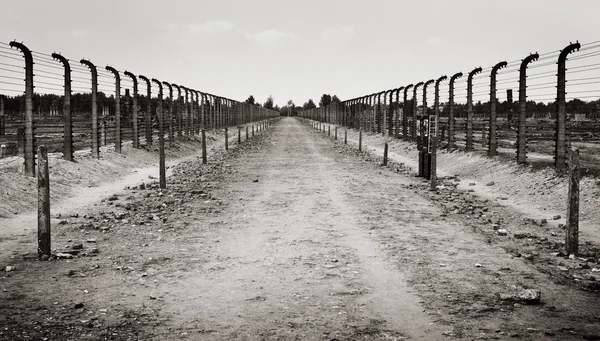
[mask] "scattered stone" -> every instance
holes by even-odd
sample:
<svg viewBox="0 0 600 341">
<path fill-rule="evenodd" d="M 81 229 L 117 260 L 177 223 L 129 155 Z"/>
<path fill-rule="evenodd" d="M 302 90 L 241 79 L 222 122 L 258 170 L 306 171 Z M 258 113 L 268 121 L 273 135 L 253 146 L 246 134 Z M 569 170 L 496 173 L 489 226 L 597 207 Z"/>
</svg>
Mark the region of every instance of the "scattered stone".
<svg viewBox="0 0 600 341">
<path fill-rule="evenodd" d="M 65 253 L 58 253 L 54 256 L 58 259 L 71 259 L 75 257 L 71 254 Z"/>
<path fill-rule="evenodd" d="M 477 184 L 475 183 L 469 183 L 469 186 L 474 186 Z"/>
<path fill-rule="evenodd" d="M 80 302 L 79 302 L 75 304 L 74 307 L 76 309 L 80 309 L 84 307 L 84 304 Z"/>
<path fill-rule="evenodd" d="M 482 265 L 478 263 L 474 265 L 476 266 L 475 267 L 481 268 L 482 266 Z"/>
<path fill-rule="evenodd" d="M 519 239 L 524 239 L 530 237 L 530 234 L 525 232 L 517 232 L 513 234 L 514 238 Z"/>
<path fill-rule="evenodd" d="M 82 250 L 83 248 L 83 244 L 79 243 L 75 244 L 73 244 L 72 247 L 73 250 Z"/>
<path fill-rule="evenodd" d="M 486 184 L 488 185 L 485 186 L 494 186 L 495 184 L 493 181 Z"/>
<path fill-rule="evenodd" d="M 68 270 L 66 274 L 66 275 L 70 277 L 75 275 L 76 273 L 76 271 L 71 269 L 72 270 Z"/>
<path fill-rule="evenodd" d="M 501 236 L 506 236 L 508 235 L 508 231 L 504 229 L 498 229 L 497 232 L 498 235 Z"/>
<path fill-rule="evenodd" d="M 517 296 L 518 299 L 523 302 L 527 304 L 536 304 L 540 302 L 541 298 L 541 292 L 538 291 L 533 289 L 528 289 L 521 291 Z"/>
<path fill-rule="evenodd" d="M 258 183 L 259 181 L 260 180 L 256 179 L 252 181 L 255 183 Z"/>
<path fill-rule="evenodd" d="M 59 225 L 65 225 L 69 224 L 69 221 L 67 220 L 61 220 L 59 223 Z"/>
<path fill-rule="evenodd" d="M 553 218 L 553 220 L 557 220 L 561 219 L 561 215 L 555 215 Z"/>
<path fill-rule="evenodd" d="M 540 225 L 542 226 L 547 225 L 548 221 L 547 223 L 547 219 L 541 219 L 540 221 Z"/>
<path fill-rule="evenodd" d="M 16 270 L 16 267 L 12 266 L 6 266 L 4 270 L 6 271 L 4 272 L 11 272 Z"/>
<path fill-rule="evenodd" d="M 89 243 L 97 243 L 97 239 L 93 238 L 94 239 L 87 239 L 86 242 Z"/>
</svg>

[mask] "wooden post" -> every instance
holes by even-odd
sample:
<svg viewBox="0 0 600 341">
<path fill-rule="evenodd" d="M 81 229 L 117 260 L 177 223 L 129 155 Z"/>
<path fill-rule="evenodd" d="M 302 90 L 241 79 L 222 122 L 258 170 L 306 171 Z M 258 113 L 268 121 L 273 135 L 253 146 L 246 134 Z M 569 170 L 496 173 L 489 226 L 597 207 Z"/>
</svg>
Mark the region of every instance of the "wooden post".
<svg viewBox="0 0 600 341">
<path fill-rule="evenodd" d="M 40 146 L 37 151 L 38 159 L 37 177 L 38 181 L 38 260 L 47 260 L 51 254 L 51 242 L 50 219 L 50 189 L 49 178 L 48 155 L 47 148 L 44 146 Z"/>
<path fill-rule="evenodd" d="M 207 164 L 207 159 L 206 142 L 205 129 L 202 129 L 201 133 L 201 137 L 202 143 L 201 141 L 202 147 L 202 156 L 203 164 Z"/>
<path fill-rule="evenodd" d="M 362 129 L 360 129 L 359 132 L 359 152 L 363 151 L 362 150 Z"/>
<path fill-rule="evenodd" d="M 334 136 L 334 140 L 337 140 L 338 138 L 338 133 L 337 135 L 338 128 L 339 127 L 335 126 Z"/>
<path fill-rule="evenodd" d="M 248 135 L 249 137 L 248 131 L 249 133 L 248 127 L 247 125 L 245 131 L 246 129 L 246 140 L 248 140 Z"/>
<path fill-rule="evenodd" d="M 225 149 L 227 152 L 228 148 L 228 127 L 225 127 Z"/>
<path fill-rule="evenodd" d="M 331 132 L 330 125 L 328 125 L 328 136 L 330 137 L 331 136 Z"/>
<path fill-rule="evenodd" d="M 5 134 L 5 116 L 4 109 L 5 111 L 4 100 L 4 96 L 2 95 L 0 95 L 0 136 L 6 135 Z"/>
<path fill-rule="evenodd" d="M 579 156 L 579 149 L 575 148 L 570 150 L 569 157 L 569 176 L 568 199 L 566 230 L 566 238 L 565 242 L 566 252 L 569 255 L 578 255 L 578 250 L 579 240 L 578 236 L 579 230 L 579 185 L 580 179 Z"/>
<path fill-rule="evenodd" d="M 482 131 L 482 146 L 484 149 L 487 145 L 487 143 L 486 128 L 487 127 L 483 126 Z"/>
<path fill-rule="evenodd" d="M 347 129 L 345 129 L 344 136 L 344 144 L 347 144 Z"/>
<path fill-rule="evenodd" d="M 431 190 L 436 190 L 437 188 L 437 152 L 438 138 L 435 134 L 430 137 L 431 139 L 430 143 L 431 143 L 431 151 L 430 172 L 430 180 Z"/>
<path fill-rule="evenodd" d="M 388 162 L 388 144 L 387 141 L 384 145 L 383 162 L 382 166 L 387 166 Z"/>
<path fill-rule="evenodd" d="M 254 137 L 254 125 L 252 125 L 252 137 Z"/>
<path fill-rule="evenodd" d="M 107 145 L 107 124 L 104 118 L 103 118 L 102 122 L 101 131 L 102 141 L 103 141 L 102 145 L 105 146 Z"/>
<path fill-rule="evenodd" d="M 241 129 L 242 128 L 238 127 L 238 144 L 241 144 Z"/>
</svg>

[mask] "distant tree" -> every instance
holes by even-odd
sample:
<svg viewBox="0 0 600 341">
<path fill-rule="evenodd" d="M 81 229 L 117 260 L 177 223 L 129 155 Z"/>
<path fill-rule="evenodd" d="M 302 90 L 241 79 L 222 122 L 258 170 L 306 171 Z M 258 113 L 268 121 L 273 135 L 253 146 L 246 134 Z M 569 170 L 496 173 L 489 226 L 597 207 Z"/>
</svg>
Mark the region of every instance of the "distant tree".
<svg viewBox="0 0 600 341">
<path fill-rule="evenodd" d="M 263 107 L 267 109 L 273 109 L 274 107 L 274 101 L 272 95 L 270 95 L 267 100 L 264 104 Z"/>
<path fill-rule="evenodd" d="M 339 98 L 338 99 L 337 95 L 333 95 L 332 99 L 330 100 L 334 103 L 337 102 L 341 102 Z"/>
<path fill-rule="evenodd" d="M 332 98 L 331 95 L 327 94 L 323 94 L 321 97 L 319 104 L 320 107 L 323 107 L 328 105 L 332 102 Z"/>
<path fill-rule="evenodd" d="M 316 106 L 313 100 L 311 99 L 309 99 L 307 103 L 306 101 L 302 107 L 303 110 L 306 110 L 316 108 Z"/>
<path fill-rule="evenodd" d="M 254 95 L 250 95 L 248 99 L 244 102 L 247 104 L 254 105 L 256 104 L 255 99 L 253 96 Z"/>
</svg>

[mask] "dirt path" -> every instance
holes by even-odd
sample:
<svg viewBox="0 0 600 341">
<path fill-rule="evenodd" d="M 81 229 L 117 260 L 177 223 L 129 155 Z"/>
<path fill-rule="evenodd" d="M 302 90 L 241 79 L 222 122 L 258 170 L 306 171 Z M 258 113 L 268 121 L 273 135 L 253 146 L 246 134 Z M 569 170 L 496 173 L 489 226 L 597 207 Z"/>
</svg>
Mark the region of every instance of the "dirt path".
<svg viewBox="0 0 600 341">
<path fill-rule="evenodd" d="M 326 141 L 316 140 L 297 120 L 287 119 L 277 126 L 266 150 L 258 150 L 230 164 L 235 176 L 226 179 L 222 193 L 234 202 L 223 212 L 224 228 L 209 238 L 220 242 L 210 247 L 208 263 L 203 266 L 209 274 L 193 276 L 169 286 L 168 290 L 172 299 L 165 302 L 167 315 L 173 315 L 171 328 L 194 333 L 194 326 L 202 325 L 212 330 L 211 337 L 215 339 L 351 339 L 370 335 L 370 339 L 401 339 L 405 336 L 423 340 L 439 340 L 442 336 L 439 326 L 432 325 L 415 296 L 411 294 L 401 273 L 388 261 L 379 244 L 371 239 L 368 227 L 358 218 L 363 208 L 348 201 L 347 166 L 333 157 L 330 145 Z"/>
<path fill-rule="evenodd" d="M 116 198 L 87 208 L 88 217 L 71 219 L 68 225 L 53 225 L 53 244 L 60 250 L 71 250 L 81 242 L 84 248 L 74 259 L 40 262 L 17 257 L 25 250 L 35 250 L 32 240 L 22 241 L 9 264 L 17 269 L 0 275 L 0 340 L 169 340 L 471 340 L 475 339 L 568 340 L 595 339 L 599 334 L 600 299 L 597 292 L 583 291 L 547 271 L 549 267 L 576 267 L 588 272 L 600 267 L 598 260 L 512 256 L 503 245 L 537 246 L 539 239 L 499 239 L 481 231 L 481 223 L 502 218 L 505 213 L 492 203 L 446 190 L 435 193 L 425 190 L 426 185 L 401 169 L 379 167 L 370 156 L 330 140 L 292 118 L 285 118 L 269 130 L 225 152 L 216 152 L 208 166 L 193 158 L 174 167 L 167 191 L 161 191 L 153 184 L 120 192 Z M 515 294 L 530 287 L 542 291 L 542 303 L 535 305 L 523 305 L 501 296 Z M 444 206 L 473 207 L 466 212 Z"/>
</svg>

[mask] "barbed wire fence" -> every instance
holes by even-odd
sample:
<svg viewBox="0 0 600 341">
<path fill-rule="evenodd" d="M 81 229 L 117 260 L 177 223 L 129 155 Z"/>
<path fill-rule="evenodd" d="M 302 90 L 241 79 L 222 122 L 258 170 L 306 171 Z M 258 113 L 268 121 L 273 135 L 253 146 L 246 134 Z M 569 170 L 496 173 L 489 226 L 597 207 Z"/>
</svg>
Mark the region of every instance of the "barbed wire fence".
<svg viewBox="0 0 600 341">
<path fill-rule="evenodd" d="M 176 140 L 196 138 L 202 130 L 221 129 L 230 126 L 238 126 L 279 116 L 276 111 L 240 102 L 193 88 L 148 77 L 108 65 L 99 64 L 87 59 L 70 60 L 58 53 L 48 53 L 31 50 L 22 43 L 14 41 L 8 43 L 0 42 L 0 143 L 1 149 L 0 158 L 18 155 L 24 158 L 24 173 L 35 177 L 36 146 L 44 145 L 52 152 L 61 152 L 65 160 L 74 161 L 74 151 L 90 150 L 93 157 L 100 158 L 100 146 L 114 145 L 114 150 L 120 153 L 123 143 L 131 143 L 134 148 L 151 148 L 153 138 L 164 136 L 171 144 Z"/>
<path fill-rule="evenodd" d="M 499 61 L 491 65 L 450 73 L 444 76 L 415 82 L 393 89 L 377 92 L 314 109 L 304 111 L 298 116 L 415 142 L 420 145 L 428 133 L 429 116 L 434 115 L 439 121 L 438 137 L 442 148 L 455 149 L 514 159 L 520 164 L 533 163 L 545 165 L 551 164 L 558 169 L 567 168 L 567 153 L 573 145 L 581 151 L 580 158 L 583 168 L 600 170 L 600 40 L 588 43 L 571 43 L 562 49 L 539 54 L 531 52 L 521 60 Z"/>
</svg>

